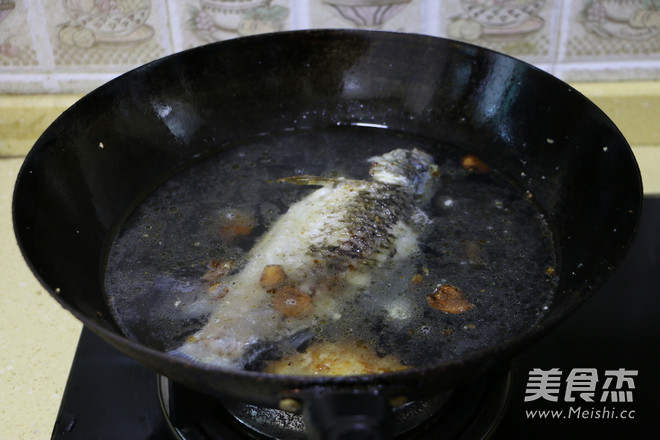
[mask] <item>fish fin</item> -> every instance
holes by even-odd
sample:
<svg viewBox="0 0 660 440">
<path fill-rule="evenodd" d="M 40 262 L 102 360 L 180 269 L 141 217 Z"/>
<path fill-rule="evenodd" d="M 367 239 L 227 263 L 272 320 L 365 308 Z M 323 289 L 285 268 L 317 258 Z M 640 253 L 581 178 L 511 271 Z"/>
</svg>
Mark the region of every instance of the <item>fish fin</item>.
<svg viewBox="0 0 660 440">
<path fill-rule="evenodd" d="M 245 370 L 262 371 L 271 360 L 281 359 L 284 354 L 290 349 L 301 351 L 312 341 L 313 335 L 311 329 L 307 328 L 302 330 L 282 339 L 276 340 L 269 340 L 260 342 L 250 347 L 243 356 L 244 366 Z M 286 347 L 283 351 L 283 347 Z"/>
<path fill-rule="evenodd" d="M 320 176 L 302 175 L 294 176 L 280 178 L 276 182 L 283 183 L 290 183 L 298 185 L 309 185 L 320 186 L 331 185 L 342 182 L 346 182 L 348 179 L 340 178 L 332 178 Z"/>
<path fill-rule="evenodd" d="M 207 364 L 228 368 L 242 368 L 242 363 L 237 363 L 237 359 L 223 356 L 212 353 L 198 353 L 187 344 L 175 349 L 168 351 L 167 354 L 184 360 L 188 362 Z"/>
<path fill-rule="evenodd" d="M 200 362 L 196 358 L 190 355 L 179 349 L 176 349 L 166 352 L 170 355 L 183 359 L 187 361 Z"/>
<path fill-rule="evenodd" d="M 276 180 L 280 183 L 292 183 L 295 185 L 312 185 L 317 186 L 335 185 L 339 183 L 349 183 L 353 182 L 360 183 L 365 183 L 361 180 L 347 179 L 343 177 L 334 177 L 312 176 L 291 176 L 289 177 L 282 177 Z"/>
</svg>

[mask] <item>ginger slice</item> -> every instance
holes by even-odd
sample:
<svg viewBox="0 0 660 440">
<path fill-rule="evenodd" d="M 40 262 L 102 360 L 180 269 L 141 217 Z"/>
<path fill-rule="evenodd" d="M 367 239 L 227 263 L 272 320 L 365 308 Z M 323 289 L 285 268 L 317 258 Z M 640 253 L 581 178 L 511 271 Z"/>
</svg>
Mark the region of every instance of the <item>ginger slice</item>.
<svg viewBox="0 0 660 440">
<path fill-rule="evenodd" d="M 314 307 L 312 299 L 309 295 L 300 290 L 290 286 L 286 286 L 276 290 L 273 297 L 273 305 L 276 311 L 285 317 L 300 317 L 308 315 L 313 311 Z"/>
<path fill-rule="evenodd" d="M 462 160 L 461 164 L 464 169 L 481 173 L 485 173 L 489 171 L 490 167 L 478 157 L 471 154 L 467 154 Z"/>
<path fill-rule="evenodd" d="M 273 289 L 279 287 L 286 280 L 287 276 L 284 270 L 281 265 L 267 265 L 264 269 L 261 276 L 260 280 L 261 284 L 264 289 Z"/>
<path fill-rule="evenodd" d="M 468 311 L 475 307 L 474 303 L 469 302 L 461 290 L 454 286 L 445 284 L 437 287 L 433 294 L 427 296 L 428 304 L 434 309 L 448 313 L 455 314 L 463 313 Z"/>
</svg>

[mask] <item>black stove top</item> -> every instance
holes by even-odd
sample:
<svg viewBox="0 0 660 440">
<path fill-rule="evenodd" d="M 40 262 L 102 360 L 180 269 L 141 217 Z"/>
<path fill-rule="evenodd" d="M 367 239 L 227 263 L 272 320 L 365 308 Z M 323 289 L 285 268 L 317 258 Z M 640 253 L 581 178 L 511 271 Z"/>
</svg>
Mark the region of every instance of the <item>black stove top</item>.
<svg viewBox="0 0 660 440">
<path fill-rule="evenodd" d="M 508 376 L 508 404 L 496 429 L 478 430 L 467 428 L 449 437 L 441 424 L 429 427 L 423 438 L 561 439 L 635 439 L 658 438 L 660 422 L 657 412 L 660 407 L 660 198 L 646 198 L 639 232 L 627 258 L 606 286 L 550 334 L 512 361 Z M 160 405 L 158 375 L 121 354 L 85 329 L 82 333 L 52 437 L 57 440 L 129 439 L 136 440 L 170 440 L 175 438 Z M 478 413 L 501 414 L 495 406 L 502 403 L 502 395 L 483 399 L 483 408 Z M 229 425 L 218 435 L 227 439 L 244 437 Z M 489 390 L 501 388 L 501 374 L 494 384 L 481 385 Z"/>
</svg>

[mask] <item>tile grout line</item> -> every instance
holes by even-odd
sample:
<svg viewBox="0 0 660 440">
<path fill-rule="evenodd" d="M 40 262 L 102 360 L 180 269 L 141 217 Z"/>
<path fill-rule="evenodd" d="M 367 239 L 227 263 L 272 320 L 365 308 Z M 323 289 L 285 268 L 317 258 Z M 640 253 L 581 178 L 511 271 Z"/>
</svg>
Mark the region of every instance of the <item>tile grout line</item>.
<svg viewBox="0 0 660 440">
<path fill-rule="evenodd" d="M 422 23 L 421 31 L 426 35 L 437 36 L 442 36 L 440 21 L 441 12 L 440 11 L 440 1 L 434 0 L 422 0 L 421 10 L 423 15 L 421 19 Z"/>
<path fill-rule="evenodd" d="M 176 0 L 167 0 L 168 22 L 167 20 L 172 50 L 174 53 L 179 52 L 185 49 L 184 38 L 183 34 L 186 23 L 180 19 L 183 17 L 181 9 L 181 3 Z M 173 23 L 179 24 L 175 31 Z"/>
<path fill-rule="evenodd" d="M 40 73 L 40 79 L 46 92 L 57 92 L 59 89 L 57 81 L 53 81 L 52 77 L 48 73 L 56 71 L 56 65 L 54 57 L 52 44 L 49 34 L 42 2 L 41 0 L 26 0 L 27 14 L 27 19 L 30 24 L 29 29 L 32 41 L 38 60 L 39 70 L 45 70 L 46 74 Z M 23 77 L 24 73 L 19 76 Z"/>
<path fill-rule="evenodd" d="M 556 68 L 562 64 L 566 57 L 566 46 L 568 39 L 571 13 L 571 2 L 568 0 L 562 0 L 559 19 L 558 40 L 557 55 L 555 61 Z"/>
<path fill-rule="evenodd" d="M 151 14 L 155 10 L 159 16 L 158 23 L 165 24 L 159 29 L 155 29 L 155 37 L 158 38 L 162 45 L 166 56 L 174 53 L 173 46 L 174 48 L 173 37 L 174 33 L 172 32 L 171 19 L 171 10 L 169 2 L 164 0 L 157 0 L 151 4 Z M 164 7 L 157 7 L 162 6 Z"/>
<path fill-rule="evenodd" d="M 289 0 L 289 4 L 288 2 L 291 30 L 298 30 L 309 29 L 311 21 L 309 15 L 309 1 L 300 2 L 296 0 Z"/>
</svg>

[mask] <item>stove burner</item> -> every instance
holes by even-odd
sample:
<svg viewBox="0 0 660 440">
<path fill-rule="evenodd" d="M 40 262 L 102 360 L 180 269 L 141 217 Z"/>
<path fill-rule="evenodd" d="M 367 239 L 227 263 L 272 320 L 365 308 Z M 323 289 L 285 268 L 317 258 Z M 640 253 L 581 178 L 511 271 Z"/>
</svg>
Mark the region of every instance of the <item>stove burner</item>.
<svg viewBox="0 0 660 440">
<path fill-rule="evenodd" d="M 238 402 L 234 403 L 228 402 L 224 406 L 237 420 L 247 427 L 269 438 L 299 440 L 307 439 L 305 424 L 302 415 L 271 408 L 265 408 Z M 393 408 L 394 426 L 394 435 L 399 436 L 410 431 L 422 423 L 432 418 L 446 401 L 448 400 L 450 393 L 446 393 L 427 400 L 408 402 Z"/>
<path fill-rule="evenodd" d="M 183 387 L 162 376 L 158 376 L 159 400 L 175 440 L 205 440 L 246 438 L 301 440 L 307 438 L 304 421 L 301 415 L 277 409 L 260 407 L 242 402 L 223 401 Z M 484 439 L 490 437 L 497 427 L 507 407 L 510 392 L 511 376 L 509 371 L 498 370 L 456 390 L 446 392 L 428 399 L 403 403 L 393 408 L 395 439 L 436 439 L 440 430 L 444 439 Z"/>
</svg>

